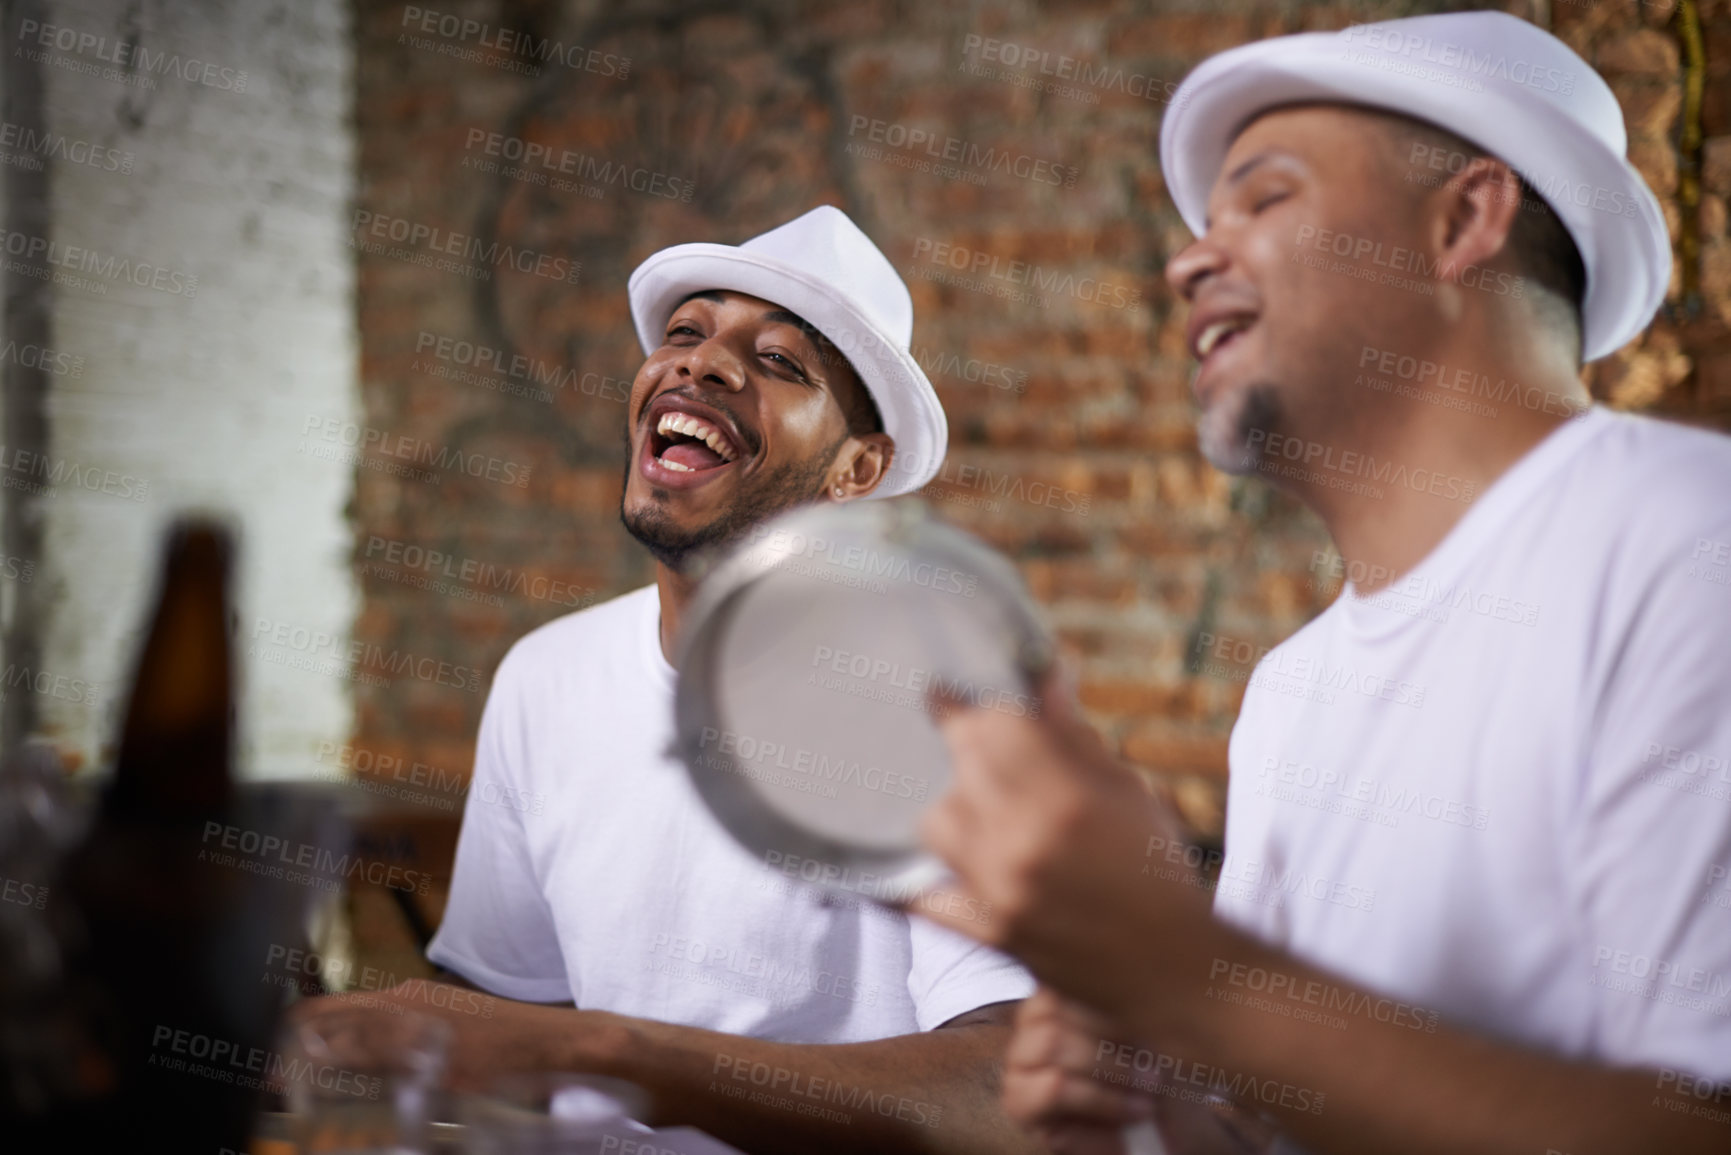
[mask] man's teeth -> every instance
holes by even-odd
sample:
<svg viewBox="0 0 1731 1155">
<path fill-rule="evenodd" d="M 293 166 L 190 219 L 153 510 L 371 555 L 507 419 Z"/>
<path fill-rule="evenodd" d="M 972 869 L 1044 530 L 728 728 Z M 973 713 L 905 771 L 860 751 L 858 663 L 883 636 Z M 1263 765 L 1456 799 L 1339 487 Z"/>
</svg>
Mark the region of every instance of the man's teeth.
<svg viewBox="0 0 1731 1155">
<path fill-rule="evenodd" d="M 702 440 L 725 462 L 734 461 L 736 454 L 722 432 L 708 423 L 688 414 L 676 411 L 670 411 L 663 414 L 658 423 L 657 432 L 663 435 L 675 433 Z M 693 472 L 690 468 L 663 460 L 663 463 L 680 470 Z"/>
<path fill-rule="evenodd" d="M 1240 319 L 1223 320 L 1212 323 L 1203 330 L 1197 341 L 1197 350 L 1199 359 L 1205 359 L 1216 345 L 1227 336 L 1248 327 L 1248 320 Z"/>
</svg>

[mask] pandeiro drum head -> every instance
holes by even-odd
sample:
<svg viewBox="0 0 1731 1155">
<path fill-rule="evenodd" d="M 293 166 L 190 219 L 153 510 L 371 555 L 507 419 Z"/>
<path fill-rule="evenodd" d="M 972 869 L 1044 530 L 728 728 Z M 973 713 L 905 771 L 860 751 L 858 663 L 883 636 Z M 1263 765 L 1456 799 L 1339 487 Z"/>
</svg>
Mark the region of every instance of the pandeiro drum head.
<svg viewBox="0 0 1731 1155">
<path fill-rule="evenodd" d="M 677 642 L 677 745 L 695 787 L 719 822 L 747 851 L 791 877 L 882 901 L 899 902 L 944 875 L 940 865 L 918 843 L 919 818 L 949 787 L 947 748 L 927 708 L 928 695 L 938 691 L 984 708 L 1026 715 L 1040 712 L 1033 685 L 1051 663 L 1052 642 L 1011 563 L 973 538 L 941 522 L 916 500 L 807 506 L 756 527 L 702 578 Z"/>
</svg>

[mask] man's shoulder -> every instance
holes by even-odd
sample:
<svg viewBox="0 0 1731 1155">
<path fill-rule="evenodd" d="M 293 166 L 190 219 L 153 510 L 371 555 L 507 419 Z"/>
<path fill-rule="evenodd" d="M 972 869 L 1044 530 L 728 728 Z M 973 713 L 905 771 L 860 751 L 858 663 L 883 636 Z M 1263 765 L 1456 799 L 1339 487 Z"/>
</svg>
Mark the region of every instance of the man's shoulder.
<svg viewBox="0 0 1731 1155">
<path fill-rule="evenodd" d="M 1516 539 L 1526 543 L 1519 553 L 1536 578 L 1591 591 L 1587 603 L 1597 613 L 1637 614 L 1661 585 L 1708 596 L 1709 592 L 1687 576 L 1692 561 L 1731 537 L 1731 436 L 1662 418 L 1607 412 L 1596 435 L 1562 472 L 1547 499 L 1539 502 Z"/>
<path fill-rule="evenodd" d="M 513 644 L 500 665 L 501 674 L 533 676 L 595 660 L 600 657 L 632 653 L 642 630 L 649 628 L 643 619 L 659 615 L 658 587 L 651 584 L 617 596 L 605 602 L 568 613 L 536 627 Z"/>
<path fill-rule="evenodd" d="M 1590 444 L 1589 451 L 1578 458 L 1568 480 L 1571 488 L 1603 498 L 1599 513 L 1649 524 L 1655 521 L 1674 525 L 1699 519 L 1722 520 L 1726 510 L 1725 495 L 1731 491 L 1731 435 L 1664 418 L 1606 411 L 1603 428 Z"/>
</svg>

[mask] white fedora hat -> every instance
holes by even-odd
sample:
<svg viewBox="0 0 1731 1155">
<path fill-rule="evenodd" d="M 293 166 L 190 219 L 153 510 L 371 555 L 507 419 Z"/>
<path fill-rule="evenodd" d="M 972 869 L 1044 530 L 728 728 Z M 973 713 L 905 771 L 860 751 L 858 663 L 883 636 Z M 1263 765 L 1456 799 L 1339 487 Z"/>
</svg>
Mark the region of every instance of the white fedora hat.
<svg viewBox="0 0 1731 1155">
<path fill-rule="evenodd" d="M 1160 152 L 1166 182 L 1185 222 L 1199 237 L 1205 229 L 1206 200 L 1234 137 L 1255 115 L 1280 105 L 1318 101 L 1371 106 L 1432 123 L 1480 146 L 1516 170 L 1553 209 L 1579 249 L 1587 274 L 1583 308 L 1583 358 L 1589 361 L 1610 353 L 1638 335 L 1650 321 L 1666 293 L 1673 261 L 1668 231 L 1658 202 L 1626 157 L 1627 136 L 1621 110 L 1607 83 L 1561 40 L 1527 22 L 1499 11 L 1479 11 L 1424 16 L 1349 27 L 1343 31 L 1278 37 L 1237 47 L 1205 60 L 1182 81 L 1162 122 Z"/>
<path fill-rule="evenodd" d="M 948 424 L 936 392 L 910 351 L 913 317 L 911 295 L 892 264 L 844 212 L 826 204 L 738 246 L 694 242 L 655 252 L 634 271 L 627 286 L 635 328 L 646 356 L 661 346 L 666 323 L 679 302 L 694 292 L 729 289 L 767 300 L 802 317 L 834 344 L 854 368 L 875 401 L 896 450 L 891 468 L 870 497 L 888 497 L 920 489 L 937 473 L 947 448 Z"/>
</svg>

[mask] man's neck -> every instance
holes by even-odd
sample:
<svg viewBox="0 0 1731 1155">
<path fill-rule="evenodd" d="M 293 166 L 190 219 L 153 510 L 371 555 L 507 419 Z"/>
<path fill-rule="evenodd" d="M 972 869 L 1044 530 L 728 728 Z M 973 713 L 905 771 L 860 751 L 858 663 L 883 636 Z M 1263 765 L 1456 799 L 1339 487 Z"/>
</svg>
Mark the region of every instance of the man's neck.
<svg viewBox="0 0 1731 1155">
<path fill-rule="evenodd" d="M 1429 555 L 1492 484 L 1592 399 L 1572 374 L 1531 372 L 1526 376 L 1492 374 L 1492 380 L 1520 381 L 1522 396 L 1496 402 L 1476 402 L 1494 408 L 1495 414 L 1434 404 L 1445 392 L 1403 400 L 1403 406 L 1380 415 L 1388 417 L 1339 437 L 1324 433 L 1316 439 L 1335 450 L 1322 458 L 1328 468 L 1305 467 L 1302 480 L 1279 479 L 1323 518 L 1359 594 L 1374 592 L 1408 572 Z M 1357 451 L 1357 460 L 1342 459 L 1347 449 Z M 1271 454 L 1270 466 L 1284 464 Z"/>
<path fill-rule="evenodd" d="M 660 643 L 663 654 L 670 665 L 674 664 L 674 645 L 683 616 L 697 585 L 696 579 L 679 574 L 661 562 L 656 562 L 656 581 L 660 606 Z"/>
</svg>

